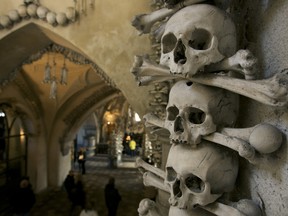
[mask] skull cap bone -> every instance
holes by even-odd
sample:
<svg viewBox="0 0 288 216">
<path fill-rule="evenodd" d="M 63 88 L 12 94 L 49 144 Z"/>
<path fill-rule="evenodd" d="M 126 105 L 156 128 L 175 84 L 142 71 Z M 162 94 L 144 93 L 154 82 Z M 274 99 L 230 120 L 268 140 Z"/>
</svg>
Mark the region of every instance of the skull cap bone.
<svg viewBox="0 0 288 216">
<path fill-rule="evenodd" d="M 238 95 L 223 89 L 214 87 L 207 86 L 185 80 L 182 80 L 175 83 L 170 90 L 168 104 L 166 108 L 166 115 L 164 127 L 169 130 L 171 143 L 184 143 L 192 145 L 200 143 L 202 136 L 210 134 L 223 127 L 233 127 L 236 121 L 238 113 Z"/>
<path fill-rule="evenodd" d="M 172 73 L 181 74 L 188 74 L 192 76 L 209 64 L 218 62 L 222 60 L 235 54 L 237 46 L 235 25 L 232 20 L 226 12 L 212 5 L 204 4 L 197 4 L 188 6 L 175 13 L 168 21 L 161 39 L 161 53 L 160 64 L 169 67 Z"/>
<path fill-rule="evenodd" d="M 217 145 L 208 141 L 204 141 L 196 148 L 191 148 L 191 146 L 178 144 L 179 145 L 172 145 L 169 152 L 166 165 L 166 172 L 165 183 L 170 187 L 170 198 L 169 200 L 170 204 L 179 208 L 192 208 L 196 205 L 204 206 L 217 200 L 223 193 L 232 191 L 235 185 L 238 173 L 239 164 L 237 155 L 231 150 L 225 147 Z M 191 181 L 195 177 L 202 182 Z M 176 194 L 178 190 L 180 190 L 181 194 Z"/>
</svg>

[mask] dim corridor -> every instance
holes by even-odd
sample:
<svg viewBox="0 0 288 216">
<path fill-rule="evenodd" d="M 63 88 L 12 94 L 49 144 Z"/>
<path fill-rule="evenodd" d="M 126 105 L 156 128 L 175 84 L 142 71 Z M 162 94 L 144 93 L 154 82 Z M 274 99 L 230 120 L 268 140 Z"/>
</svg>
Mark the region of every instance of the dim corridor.
<svg viewBox="0 0 288 216">
<path fill-rule="evenodd" d="M 123 159 L 123 163 L 117 168 L 109 168 L 108 158 L 103 156 L 95 156 L 88 159 L 86 163 L 86 174 L 82 176 L 88 200 L 95 202 L 95 208 L 100 216 L 107 216 L 107 212 L 104 199 L 104 188 L 110 176 L 115 177 L 115 185 L 122 197 L 122 199 L 119 205 L 117 216 L 138 216 L 137 210 L 140 200 L 144 198 L 144 186 L 142 182 L 142 175 L 135 166 L 135 158 L 127 157 Z M 69 216 L 70 205 L 65 190 L 60 188 L 53 188 L 37 195 L 37 200 L 35 205 L 33 208 L 30 216 Z M 80 208 L 76 208 L 73 214 L 78 216 L 80 212 Z M 75 170 L 78 171 L 78 164 L 75 164 Z"/>
</svg>

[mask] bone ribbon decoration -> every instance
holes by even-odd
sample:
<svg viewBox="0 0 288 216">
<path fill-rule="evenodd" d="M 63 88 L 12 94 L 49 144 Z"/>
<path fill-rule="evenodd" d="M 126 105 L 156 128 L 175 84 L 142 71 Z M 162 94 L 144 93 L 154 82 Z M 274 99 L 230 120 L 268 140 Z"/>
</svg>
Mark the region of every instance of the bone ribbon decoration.
<svg viewBox="0 0 288 216">
<path fill-rule="evenodd" d="M 163 8 L 159 10 L 155 11 L 150 14 L 142 14 L 135 16 L 133 20 L 132 21 L 132 26 L 133 26 L 140 32 L 140 36 L 142 34 L 146 34 L 150 32 L 152 27 L 156 22 L 168 17 L 172 16 L 172 15 L 182 8 L 189 5 L 200 3 L 206 1 L 204 0 L 185 0 L 177 4 L 170 9 L 166 8 Z"/>
<path fill-rule="evenodd" d="M 134 64 L 131 70 L 137 80 L 139 85 L 147 85 L 154 82 L 159 82 L 174 79 L 188 79 L 194 82 L 210 86 L 219 87 L 247 97 L 267 105 L 274 106 L 286 106 L 288 102 L 288 92 L 287 88 L 288 84 L 288 72 L 284 70 L 276 74 L 269 78 L 261 80 L 247 80 L 226 76 L 228 75 L 223 75 L 208 73 L 197 74 L 191 77 L 180 74 L 170 74 L 169 68 L 152 62 L 146 57 L 140 56 L 136 56 L 134 60 Z M 240 58 L 234 58 L 230 65 L 228 59 L 222 64 L 219 63 L 215 69 L 220 70 L 220 69 L 225 70 L 222 66 L 227 68 L 227 70 L 233 70 L 233 65 L 235 65 L 235 71 L 243 71 L 244 75 L 246 68 L 239 67 L 240 64 L 242 65 L 245 63 L 237 63 L 234 61 Z M 213 71 L 210 67 L 209 71 Z M 249 75 L 250 72 L 246 74 Z"/>
</svg>

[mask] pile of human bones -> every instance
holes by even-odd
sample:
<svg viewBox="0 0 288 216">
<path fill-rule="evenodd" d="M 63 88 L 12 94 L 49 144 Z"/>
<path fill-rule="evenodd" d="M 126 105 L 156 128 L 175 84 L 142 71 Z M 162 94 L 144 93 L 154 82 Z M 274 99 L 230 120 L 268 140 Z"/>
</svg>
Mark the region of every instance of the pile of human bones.
<svg viewBox="0 0 288 216">
<path fill-rule="evenodd" d="M 265 214 L 260 202 L 244 198 L 233 202 L 225 196 L 234 189 L 238 174 L 240 156 L 253 165 L 260 162 L 262 154 L 269 154 L 276 151 L 282 144 L 282 132 L 276 127 L 267 123 L 262 123 L 250 128 L 235 128 L 239 108 L 238 99 L 239 95 L 245 96 L 264 104 L 271 106 L 287 106 L 287 92 L 288 76 L 286 71 L 282 71 L 267 79 L 257 79 L 257 60 L 249 50 L 237 50 L 236 29 L 234 24 L 227 11 L 217 6 L 215 2 L 209 4 L 202 0 L 167 0 L 164 7 L 149 14 L 136 15 L 132 24 L 141 34 L 149 33 L 154 25 L 160 21 L 164 24 L 157 30 L 161 40 L 161 55 L 159 64 L 151 61 L 147 56 L 136 56 L 131 70 L 140 85 L 145 85 L 172 80 L 175 84 L 170 90 L 165 119 L 161 118 L 153 113 L 149 113 L 144 116 L 146 128 L 150 128 L 151 132 L 169 131 L 171 147 L 168 156 L 165 171 L 155 167 L 138 158 L 137 165 L 144 172 L 143 177 L 144 185 L 154 187 L 169 194 L 169 216 L 225 215 L 234 216 L 257 216 Z M 139 205 L 138 211 L 140 216 L 162 216 L 164 212 L 159 210 L 156 202 L 144 198 Z"/>
</svg>

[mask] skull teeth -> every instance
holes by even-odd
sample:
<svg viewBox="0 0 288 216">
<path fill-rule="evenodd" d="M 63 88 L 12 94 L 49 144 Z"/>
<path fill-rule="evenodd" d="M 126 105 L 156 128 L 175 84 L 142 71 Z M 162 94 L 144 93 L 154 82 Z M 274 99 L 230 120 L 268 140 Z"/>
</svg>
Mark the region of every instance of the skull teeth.
<svg viewBox="0 0 288 216">
<path fill-rule="evenodd" d="M 187 141 L 186 140 L 172 139 L 172 143 L 177 144 L 187 144 Z"/>
</svg>

